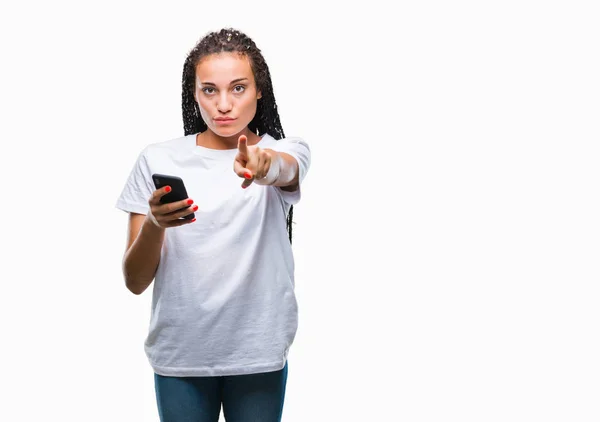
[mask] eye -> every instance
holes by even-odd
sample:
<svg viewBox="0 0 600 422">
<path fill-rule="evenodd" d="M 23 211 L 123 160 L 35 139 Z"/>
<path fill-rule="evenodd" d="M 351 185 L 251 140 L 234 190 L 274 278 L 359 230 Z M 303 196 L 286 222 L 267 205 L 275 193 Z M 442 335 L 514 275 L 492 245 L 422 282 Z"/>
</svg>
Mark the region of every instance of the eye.
<svg viewBox="0 0 600 422">
<path fill-rule="evenodd" d="M 210 87 L 204 87 L 206 88 L 202 88 L 202 92 L 208 95 L 212 94 L 214 92 L 214 88 Z"/>
<path fill-rule="evenodd" d="M 234 87 L 234 92 L 239 93 L 241 93 L 245 91 L 245 86 L 241 85 L 238 85 Z"/>
</svg>

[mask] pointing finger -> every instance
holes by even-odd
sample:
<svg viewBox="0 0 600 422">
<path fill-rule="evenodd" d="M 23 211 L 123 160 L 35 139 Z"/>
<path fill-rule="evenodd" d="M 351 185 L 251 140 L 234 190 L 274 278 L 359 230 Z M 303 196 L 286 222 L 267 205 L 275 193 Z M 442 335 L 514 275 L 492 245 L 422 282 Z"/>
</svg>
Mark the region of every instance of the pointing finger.
<svg viewBox="0 0 600 422">
<path fill-rule="evenodd" d="M 248 157 L 247 142 L 247 138 L 245 135 L 241 135 L 238 139 L 238 149 L 241 154 L 245 157 Z"/>
</svg>

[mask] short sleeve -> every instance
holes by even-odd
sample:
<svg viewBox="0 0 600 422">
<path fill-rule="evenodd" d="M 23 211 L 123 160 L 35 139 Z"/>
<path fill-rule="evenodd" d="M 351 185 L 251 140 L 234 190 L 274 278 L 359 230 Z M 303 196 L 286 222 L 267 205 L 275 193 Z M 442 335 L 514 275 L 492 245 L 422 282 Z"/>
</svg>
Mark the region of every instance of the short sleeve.
<svg viewBox="0 0 600 422">
<path fill-rule="evenodd" d="M 148 201 L 153 192 L 151 174 L 146 155 L 146 149 L 139 154 L 139 155 L 132 169 L 121 194 L 118 199 L 115 207 L 126 212 L 130 212 L 142 214 L 146 214 L 150 211 Z"/>
<path fill-rule="evenodd" d="M 275 188 L 281 193 L 283 200 L 291 205 L 298 203 L 301 197 L 301 186 L 310 167 L 311 161 L 311 152 L 307 142 L 300 138 L 294 137 L 284 138 L 275 142 L 273 146 L 269 148 L 278 152 L 287 153 L 296 159 L 299 167 L 299 188 L 292 192 L 285 191 L 278 187 Z"/>
</svg>

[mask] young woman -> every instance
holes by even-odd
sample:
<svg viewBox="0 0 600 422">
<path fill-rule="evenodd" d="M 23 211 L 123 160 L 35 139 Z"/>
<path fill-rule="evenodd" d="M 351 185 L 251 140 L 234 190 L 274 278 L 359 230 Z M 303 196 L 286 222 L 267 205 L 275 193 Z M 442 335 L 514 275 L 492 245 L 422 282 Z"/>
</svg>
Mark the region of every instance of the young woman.
<svg viewBox="0 0 600 422">
<path fill-rule="evenodd" d="M 311 155 L 307 143 L 299 138 L 285 138 L 278 114 L 268 67 L 260 51 L 250 38 L 235 29 L 223 29 L 203 37 L 188 55 L 183 68 L 182 97 L 184 136 L 148 145 L 140 154 L 117 202 L 117 207 L 129 213 L 128 242 L 122 265 L 126 286 L 132 293 L 141 294 L 154 281 L 149 333 L 145 342 L 145 350 L 155 374 L 155 390 L 161 421 L 218 421 L 221 405 L 227 422 L 279 421 L 282 413 L 287 375 L 287 356 L 297 330 L 297 305 L 294 292 L 294 261 L 291 247 L 293 205 L 300 201 L 300 186 L 310 166 Z M 169 186 L 156 190 L 151 176 L 156 173 L 182 177 L 190 198 L 163 205 L 160 199 L 170 191 Z M 194 219 L 181 218 L 192 213 L 196 214 Z"/>
</svg>

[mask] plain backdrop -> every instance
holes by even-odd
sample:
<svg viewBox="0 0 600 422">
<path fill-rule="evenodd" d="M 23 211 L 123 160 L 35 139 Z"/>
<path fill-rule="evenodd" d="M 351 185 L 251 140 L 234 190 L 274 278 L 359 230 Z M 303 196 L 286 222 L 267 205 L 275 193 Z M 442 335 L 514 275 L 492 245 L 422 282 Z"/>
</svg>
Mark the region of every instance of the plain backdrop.
<svg viewBox="0 0 600 422">
<path fill-rule="evenodd" d="M 283 421 L 299 421 L 474 421 L 600 421 L 599 193 L 600 17 L 593 1 L 402 2 L 116 2 L 5 2 L 0 8 L 1 194 L 1 419 L 8 421 L 158 421 L 152 373 L 143 349 L 150 313 L 151 288 L 138 297 L 125 290 L 121 269 L 128 217 L 114 205 L 138 154 L 145 145 L 181 136 L 181 71 L 187 52 L 209 31 L 231 26 L 247 33 L 260 47 L 270 68 L 284 133 L 305 138 L 312 148 L 312 166 L 303 185 L 303 199 L 295 208 L 294 245 L 300 325 L 289 355 L 289 375 Z"/>
</svg>

